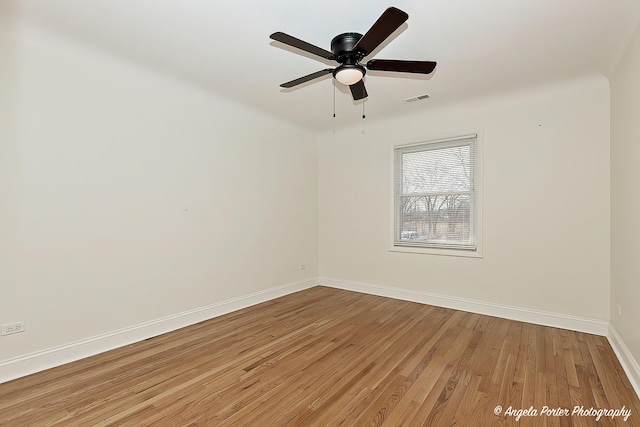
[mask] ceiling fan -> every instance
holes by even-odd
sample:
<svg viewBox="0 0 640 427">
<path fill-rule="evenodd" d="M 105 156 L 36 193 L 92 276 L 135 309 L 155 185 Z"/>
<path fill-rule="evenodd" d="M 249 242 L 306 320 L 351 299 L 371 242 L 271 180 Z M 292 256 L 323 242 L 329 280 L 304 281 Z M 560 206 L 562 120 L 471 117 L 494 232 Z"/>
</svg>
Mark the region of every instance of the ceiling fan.
<svg viewBox="0 0 640 427">
<path fill-rule="evenodd" d="M 429 74 L 436 68 L 436 62 L 426 61 L 419 61 L 371 59 L 364 65 L 359 62 L 371 53 L 408 19 L 408 14 L 394 7 L 389 7 L 364 35 L 352 32 L 340 34 L 331 40 L 331 52 L 281 32 L 272 33 L 270 38 L 277 41 L 318 56 L 325 59 L 337 61 L 340 65 L 335 68 L 327 68 L 279 85 L 287 89 L 331 73 L 338 82 L 349 86 L 354 100 L 365 99 L 368 95 L 362 79 L 368 70 Z"/>
</svg>

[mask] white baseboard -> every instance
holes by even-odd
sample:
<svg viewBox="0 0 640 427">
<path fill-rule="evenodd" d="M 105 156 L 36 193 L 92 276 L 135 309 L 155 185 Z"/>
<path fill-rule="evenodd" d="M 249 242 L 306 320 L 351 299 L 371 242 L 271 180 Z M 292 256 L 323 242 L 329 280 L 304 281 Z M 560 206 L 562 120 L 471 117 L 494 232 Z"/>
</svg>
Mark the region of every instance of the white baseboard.
<svg viewBox="0 0 640 427">
<path fill-rule="evenodd" d="M 622 339 L 613 326 L 609 325 L 609 333 L 607 337 L 610 344 L 616 354 L 638 397 L 640 398 L 640 366 L 624 343 Z"/>
<path fill-rule="evenodd" d="M 124 346 L 197 323 L 206 320 L 315 286 L 317 282 L 316 278 L 287 284 L 191 310 L 85 339 L 6 360 L 0 362 L 0 384 L 15 379 Z"/>
<path fill-rule="evenodd" d="M 541 311 L 474 300 L 419 291 L 410 290 L 324 277 L 318 277 L 318 284 L 336 288 L 420 303 L 449 308 L 497 317 L 571 330 L 603 336 L 608 336 L 609 323 L 602 320 Z"/>
</svg>

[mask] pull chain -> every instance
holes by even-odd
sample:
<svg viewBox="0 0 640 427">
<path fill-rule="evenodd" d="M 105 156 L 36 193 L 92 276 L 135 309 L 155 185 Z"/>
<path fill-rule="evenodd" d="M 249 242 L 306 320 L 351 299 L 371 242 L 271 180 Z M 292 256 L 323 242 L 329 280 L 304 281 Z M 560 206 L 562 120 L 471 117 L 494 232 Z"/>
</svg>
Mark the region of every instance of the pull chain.
<svg viewBox="0 0 640 427">
<path fill-rule="evenodd" d="M 362 87 L 362 96 L 363 94 L 362 103 L 362 107 L 363 111 L 362 118 L 365 119 L 365 99 L 366 101 L 365 94 L 365 88 L 363 84 Z"/>
<path fill-rule="evenodd" d="M 335 81 L 333 81 L 333 85 L 334 89 L 333 94 L 333 116 L 335 119 L 336 115 L 336 101 L 335 103 L 336 97 L 336 86 Z"/>
</svg>

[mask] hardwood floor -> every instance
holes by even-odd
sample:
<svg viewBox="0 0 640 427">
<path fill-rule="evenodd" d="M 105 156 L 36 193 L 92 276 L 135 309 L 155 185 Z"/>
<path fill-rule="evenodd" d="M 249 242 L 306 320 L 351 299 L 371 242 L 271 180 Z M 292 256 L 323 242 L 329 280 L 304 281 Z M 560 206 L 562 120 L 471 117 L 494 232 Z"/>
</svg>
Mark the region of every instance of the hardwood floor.
<svg viewBox="0 0 640 427">
<path fill-rule="evenodd" d="M 268 426 L 301 425 L 468 426 L 529 425 L 554 426 L 640 426 L 640 403 L 606 339 L 602 337 L 324 287 L 315 287 L 116 350 L 0 385 L 0 426 L 144 426 Z M 516 414 L 505 415 L 511 405 L 512 410 L 532 408 L 540 413 L 545 405 L 554 409 L 627 409 L 632 413 L 625 423 L 622 416 L 595 421 L 596 416 L 524 416 L 516 422 Z M 499 415 L 493 414 L 499 404 L 503 408 Z"/>
</svg>

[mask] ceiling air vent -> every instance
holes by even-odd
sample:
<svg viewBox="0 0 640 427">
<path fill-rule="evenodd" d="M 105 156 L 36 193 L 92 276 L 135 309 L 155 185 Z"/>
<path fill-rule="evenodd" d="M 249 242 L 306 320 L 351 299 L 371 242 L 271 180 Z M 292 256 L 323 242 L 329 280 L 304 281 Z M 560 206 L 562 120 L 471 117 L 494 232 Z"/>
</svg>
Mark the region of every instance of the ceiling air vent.
<svg viewBox="0 0 640 427">
<path fill-rule="evenodd" d="M 421 95 L 415 96 L 404 99 L 405 102 L 409 103 L 429 98 L 429 95 L 427 94 L 423 94 Z"/>
</svg>

